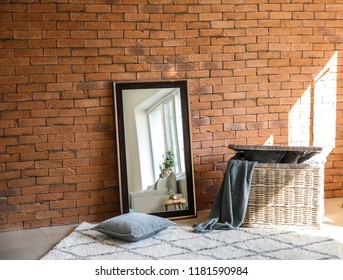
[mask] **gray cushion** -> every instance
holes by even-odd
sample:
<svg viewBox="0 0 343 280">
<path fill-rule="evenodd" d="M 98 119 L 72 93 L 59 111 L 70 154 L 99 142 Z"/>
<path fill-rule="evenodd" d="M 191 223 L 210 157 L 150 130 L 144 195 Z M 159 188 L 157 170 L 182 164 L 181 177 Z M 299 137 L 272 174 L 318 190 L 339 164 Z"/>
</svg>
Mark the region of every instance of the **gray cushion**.
<svg viewBox="0 0 343 280">
<path fill-rule="evenodd" d="M 153 184 L 148 186 L 146 190 L 149 191 L 156 190 L 157 184 L 157 182 L 156 182 Z"/>
<path fill-rule="evenodd" d="M 175 225 L 175 223 L 169 220 L 164 218 L 143 213 L 135 212 L 130 212 L 104 221 L 99 224 L 92 229 L 108 235 L 115 238 L 124 240 L 132 242 L 141 240 L 152 236 L 158 232 L 172 225 Z"/>
<path fill-rule="evenodd" d="M 175 193 L 177 192 L 177 185 L 176 176 L 174 172 L 171 172 L 167 177 L 163 178 L 159 178 L 157 182 L 157 185 L 156 189 L 159 190 L 164 190 L 164 189 L 168 191 L 169 192 L 171 191 Z"/>
<path fill-rule="evenodd" d="M 285 152 L 283 151 L 271 151 L 253 150 L 248 150 L 244 151 L 244 159 L 250 161 L 255 161 L 259 163 L 279 163 L 285 154 Z"/>
</svg>

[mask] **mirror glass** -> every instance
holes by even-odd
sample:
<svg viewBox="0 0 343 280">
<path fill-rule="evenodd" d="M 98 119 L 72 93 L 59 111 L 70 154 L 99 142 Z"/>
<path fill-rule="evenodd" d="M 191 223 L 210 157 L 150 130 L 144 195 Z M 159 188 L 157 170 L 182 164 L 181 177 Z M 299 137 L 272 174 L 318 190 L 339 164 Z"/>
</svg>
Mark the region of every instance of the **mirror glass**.
<svg viewBox="0 0 343 280">
<path fill-rule="evenodd" d="M 121 202 L 122 213 L 133 211 L 148 213 L 166 217 L 195 216 L 195 206 L 190 132 L 188 102 L 187 81 L 168 81 L 166 82 L 119 82 L 114 84 L 117 143 L 118 148 Z"/>
</svg>

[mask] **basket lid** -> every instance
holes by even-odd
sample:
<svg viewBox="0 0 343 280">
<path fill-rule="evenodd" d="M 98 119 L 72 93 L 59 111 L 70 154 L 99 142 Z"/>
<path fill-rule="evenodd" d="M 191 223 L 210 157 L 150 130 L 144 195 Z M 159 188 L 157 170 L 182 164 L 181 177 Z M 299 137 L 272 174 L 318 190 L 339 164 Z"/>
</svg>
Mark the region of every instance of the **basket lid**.
<svg viewBox="0 0 343 280">
<path fill-rule="evenodd" d="M 322 148 L 320 147 L 299 146 L 295 146 L 277 145 L 244 145 L 230 144 L 228 147 L 233 150 L 238 151 L 252 150 L 269 151 L 285 151 L 306 152 L 318 152 L 322 151 Z"/>
</svg>

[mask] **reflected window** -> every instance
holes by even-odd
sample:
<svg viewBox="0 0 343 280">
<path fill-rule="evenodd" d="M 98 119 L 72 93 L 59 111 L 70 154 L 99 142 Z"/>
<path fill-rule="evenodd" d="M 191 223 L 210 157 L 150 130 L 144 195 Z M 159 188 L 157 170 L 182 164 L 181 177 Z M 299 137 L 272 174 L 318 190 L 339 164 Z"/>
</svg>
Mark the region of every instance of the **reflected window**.
<svg viewBox="0 0 343 280">
<path fill-rule="evenodd" d="M 148 109 L 147 111 L 149 122 L 151 144 L 151 148 L 153 156 L 155 178 L 158 178 L 161 171 L 159 167 L 164 154 L 168 151 L 173 151 L 175 158 L 174 157 L 175 162 L 174 171 L 177 175 L 185 172 L 184 159 L 184 153 L 182 131 L 182 119 L 180 101 L 180 91 L 173 92 L 174 93 L 159 101 Z"/>
</svg>

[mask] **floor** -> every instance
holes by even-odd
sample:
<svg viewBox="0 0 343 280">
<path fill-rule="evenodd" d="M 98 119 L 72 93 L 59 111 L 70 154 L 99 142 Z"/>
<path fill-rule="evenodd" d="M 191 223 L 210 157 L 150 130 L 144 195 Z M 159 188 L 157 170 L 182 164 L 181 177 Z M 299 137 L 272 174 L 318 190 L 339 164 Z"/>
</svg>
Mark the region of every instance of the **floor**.
<svg viewBox="0 0 343 280">
<path fill-rule="evenodd" d="M 68 225 L 66 226 L 61 226 L 15 231 L 0 233 L 0 260 L 38 260 L 63 238 L 71 232 L 77 225 Z M 309 231 L 305 233 L 311 234 L 330 236 L 341 241 L 343 244 L 343 198 L 325 199 L 325 216 L 324 223 L 321 229 L 317 231 Z M 190 219 L 176 220 L 177 223 L 181 225 L 192 225 L 204 221 L 207 217 L 209 211 L 200 211 L 196 219 Z"/>
</svg>

